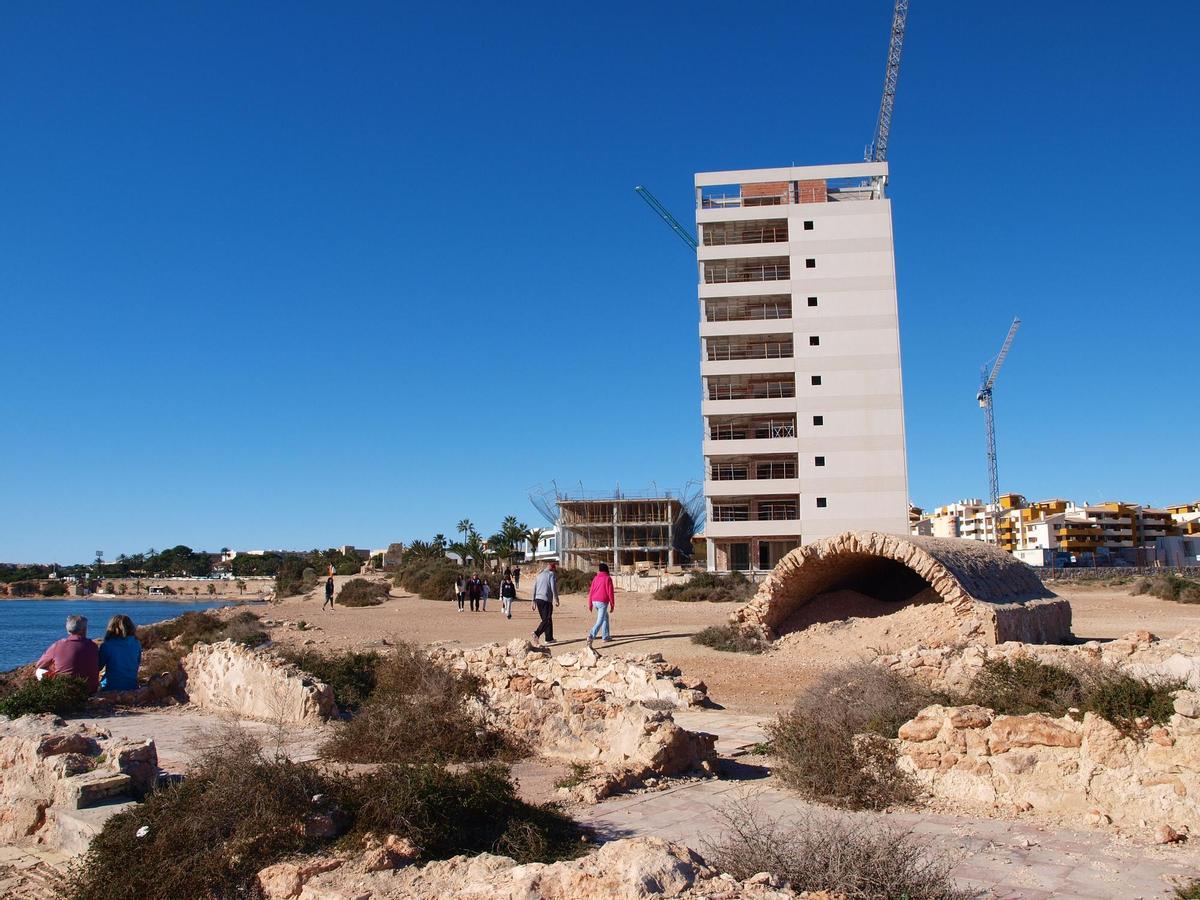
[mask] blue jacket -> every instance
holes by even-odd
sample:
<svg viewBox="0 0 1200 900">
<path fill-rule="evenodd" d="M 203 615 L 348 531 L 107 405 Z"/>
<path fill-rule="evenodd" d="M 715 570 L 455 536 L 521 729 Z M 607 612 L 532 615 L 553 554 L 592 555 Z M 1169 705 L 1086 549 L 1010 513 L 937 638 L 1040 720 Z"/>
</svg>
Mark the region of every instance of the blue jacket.
<svg viewBox="0 0 1200 900">
<path fill-rule="evenodd" d="M 99 650 L 99 663 L 104 672 L 100 685 L 100 690 L 133 690 L 137 688 L 137 675 L 140 665 L 142 650 L 140 643 L 135 636 L 106 638 L 101 644 Z"/>
</svg>

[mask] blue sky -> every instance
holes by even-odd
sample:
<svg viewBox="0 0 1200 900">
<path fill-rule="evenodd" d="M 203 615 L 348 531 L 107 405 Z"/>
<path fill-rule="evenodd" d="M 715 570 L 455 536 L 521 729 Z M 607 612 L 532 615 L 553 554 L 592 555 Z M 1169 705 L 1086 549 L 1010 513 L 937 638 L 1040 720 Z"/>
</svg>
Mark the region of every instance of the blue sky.
<svg viewBox="0 0 1200 900">
<path fill-rule="evenodd" d="M 89 4 L 14 2 L 0 6 L 0 301 L 7 436 L 0 446 L 0 559 L 70 561 L 179 543 L 200 547 L 372 545 L 449 531 L 465 515 L 488 531 L 508 512 L 537 521 L 525 494 L 532 485 L 679 485 L 701 474 L 695 265 L 687 250 L 631 191 L 643 183 L 688 221 L 694 171 L 855 161 L 872 135 L 891 13 L 887 0 L 840 2 L 592 4 Z M 912 500 L 926 506 L 987 492 L 982 417 L 974 400 L 980 365 L 996 352 L 1013 314 L 1025 321 L 996 389 L 1001 488 L 1031 495 L 1166 503 L 1196 498 L 1197 200 L 1197 5 L 1015 2 L 1004 7 L 917 0 L 911 10 L 890 149 Z"/>
</svg>

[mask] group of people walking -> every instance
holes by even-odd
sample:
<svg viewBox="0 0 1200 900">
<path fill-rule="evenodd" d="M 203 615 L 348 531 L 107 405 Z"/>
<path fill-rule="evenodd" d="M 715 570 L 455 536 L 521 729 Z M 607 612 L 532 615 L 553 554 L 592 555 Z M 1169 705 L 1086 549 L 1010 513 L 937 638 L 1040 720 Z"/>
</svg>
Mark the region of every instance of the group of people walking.
<svg viewBox="0 0 1200 900">
<path fill-rule="evenodd" d="M 534 580 L 531 599 L 540 621 L 532 636 L 534 645 L 555 643 L 553 613 L 560 604 L 557 580 L 557 563 L 548 562 Z M 588 611 L 595 614 L 595 621 L 588 634 L 587 644 L 590 649 L 596 637 L 607 643 L 611 640 L 610 617 L 615 607 L 615 596 L 613 582 L 607 564 L 601 563 L 589 587 L 588 600 Z M 486 611 L 490 588 L 486 580 L 475 574 L 468 577 L 461 576 L 456 579 L 455 587 L 458 609 L 461 613 L 469 606 L 471 611 Z M 504 569 L 499 589 L 503 615 L 511 620 L 513 603 L 516 599 L 520 577 L 520 568 L 513 567 Z"/>
<path fill-rule="evenodd" d="M 65 625 L 68 636 L 52 643 L 36 662 L 36 675 L 38 679 L 70 676 L 80 678 L 86 682 L 89 694 L 99 691 L 120 691 L 136 689 L 142 651 L 140 642 L 136 636 L 136 626 L 128 615 L 115 615 L 110 619 L 102 642 L 98 645 L 87 637 L 88 619 L 83 615 L 68 615 Z"/>
</svg>

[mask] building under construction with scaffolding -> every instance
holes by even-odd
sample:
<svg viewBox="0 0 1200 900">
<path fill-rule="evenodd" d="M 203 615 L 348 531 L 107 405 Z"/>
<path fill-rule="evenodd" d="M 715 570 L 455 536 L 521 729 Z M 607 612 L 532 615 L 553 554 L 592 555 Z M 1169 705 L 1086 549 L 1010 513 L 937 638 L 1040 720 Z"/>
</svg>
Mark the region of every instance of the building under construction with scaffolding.
<svg viewBox="0 0 1200 900">
<path fill-rule="evenodd" d="M 560 561 L 565 568 L 594 571 L 601 562 L 608 563 L 613 572 L 639 572 L 672 570 L 690 562 L 697 514 L 704 499 L 695 489 L 690 497 L 659 490 L 641 491 L 631 495 L 620 490 L 606 495 L 581 490 L 571 494 L 560 492 L 556 487 L 530 496 L 533 503 L 557 527 L 557 549 Z"/>
</svg>

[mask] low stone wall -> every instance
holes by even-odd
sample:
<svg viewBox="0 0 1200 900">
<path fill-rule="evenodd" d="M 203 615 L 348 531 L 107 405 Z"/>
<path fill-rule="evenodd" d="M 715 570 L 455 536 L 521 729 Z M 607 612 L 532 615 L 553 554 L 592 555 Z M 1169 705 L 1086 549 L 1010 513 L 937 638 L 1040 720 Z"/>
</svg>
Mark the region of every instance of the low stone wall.
<svg viewBox="0 0 1200 900">
<path fill-rule="evenodd" d="M 595 765 L 594 774 L 572 791 L 575 799 L 592 802 L 619 788 L 632 786 L 649 777 L 676 774 L 713 765 L 715 736 L 685 730 L 675 723 L 669 710 L 693 705 L 705 699 L 704 684 L 684 681 L 658 654 L 636 658 L 603 655 L 587 650 L 553 656 L 518 638 L 507 645 L 494 644 L 472 649 L 438 647 L 429 653 L 434 662 L 474 675 L 483 683 L 484 711 L 496 726 L 527 743 L 543 757 Z"/>
<path fill-rule="evenodd" d="M 0 716 L 0 845 L 39 845 L 56 850 L 75 851 L 78 847 L 64 847 L 58 820 L 59 814 L 121 799 L 141 798 L 154 784 L 158 774 L 155 742 L 113 739 L 108 732 L 68 723 L 50 714 L 24 716 L 13 720 Z"/>
<path fill-rule="evenodd" d="M 383 864 L 374 850 L 356 857 L 315 857 L 279 864 L 259 873 L 259 886 L 267 900 L 352 900 L 365 897 L 377 900 L 441 900 L 449 897 L 482 900 L 584 900 L 589 897 L 616 900 L 643 900 L 647 897 L 776 900 L 801 896 L 816 900 L 834 900 L 834 895 L 818 892 L 800 894 L 763 873 L 742 883 L 713 869 L 692 849 L 654 837 L 640 837 L 607 842 L 596 852 L 579 859 L 547 864 L 537 863 L 519 864 L 511 858 L 488 853 L 471 856 L 462 855 L 416 867 L 402 857 L 391 864 Z"/>
<path fill-rule="evenodd" d="M 254 650 L 228 640 L 213 644 L 196 644 L 182 663 L 186 678 L 185 687 L 188 702 L 200 708 L 229 712 L 245 718 L 289 724 L 316 724 L 338 713 L 331 688 L 265 650 Z"/>
<path fill-rule="evenodd" d="M 936 689 L 957 692 L 965 691 L 987 660 L 1030 658 L 1067 667 L 1082 662 L 1118 667 L 1138 677 L 1180 679 L 1192 690 L 1200 690 L 1200 629 L 1190 629 L 1171 639 L 1161 639 L 1146 631 L 1131 632 L 1115 640 L 1105 642 L 1093 641 L 1078 645 L 1039 645 L 1011 642 L 994 645 L 977 644 L 962 646 L 927 647 L 919 645 L 894 654 L 879 657 L 875 663 L 907 677 L 914 677 Z"/>
<path fill-rule="evenodd" d="M 1180 691 L 1175 694 L 1174 713 L 1165 726 L 1153 726 L 1130 738 L 1107 721 L 1091 713 L 1054 719 L 1044 715 L 1007 716 L 982 707 L 928 707 L 900 728 L 898 766 L 921 783 L 934 797 L 988 813 L 997 810 L 1051 815 L 1079 823 L 1107 824 L 1153 832 L 1162 843 L 1190 833 L 1200 834 L 1200 692 Z"/>
</svg>

